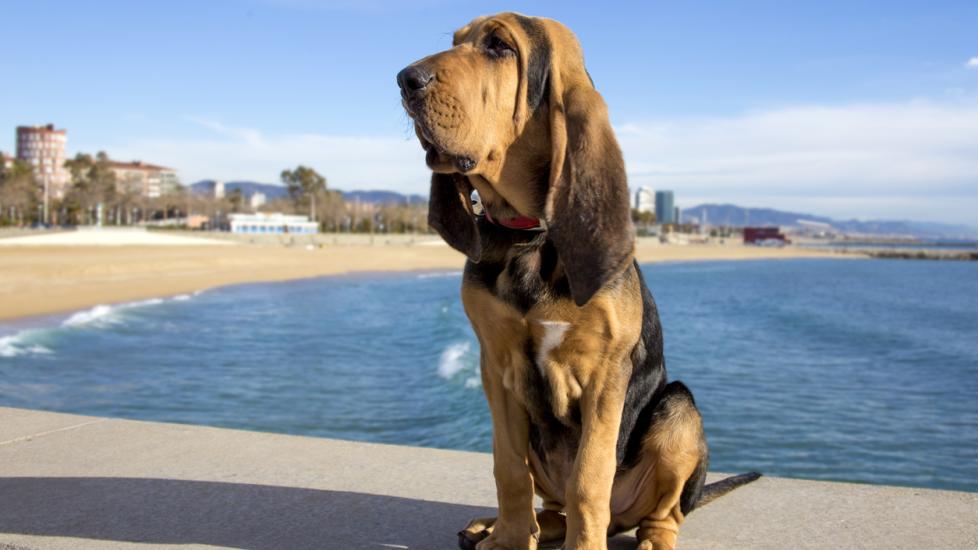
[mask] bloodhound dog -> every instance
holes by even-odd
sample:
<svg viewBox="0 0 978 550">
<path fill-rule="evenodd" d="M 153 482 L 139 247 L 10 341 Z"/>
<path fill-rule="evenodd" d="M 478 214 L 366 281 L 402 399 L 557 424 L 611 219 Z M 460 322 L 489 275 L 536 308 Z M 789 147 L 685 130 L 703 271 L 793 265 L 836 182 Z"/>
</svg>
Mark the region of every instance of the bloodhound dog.
<svg viewBox="0 0 978 550">
<path fill-rule="evenodd" d="M 499 507 L 498 518 L 473 520 L 458 536 L 461 548 L 519 550 L 562 539 L 568 549 L 606 548 L 608 535 L 636 527 L 639 549 L 674 549 L 680 523 L 693 508 L 759 476 L 749 473 L 703 487 L 709 458 L 700 415 L 686 385 L 667 380 L 657 308 L 634 259 L 634 240 L 624 162 L 603 101 L 585 68 L 581 47 L 571 31 L 556 21 L 505 13 L 479 18 L 455 32 L 452 48 L 415 62 L 397 74 L 404 107 L 412 119 L 432 174 L 428 222 L 451 246 L 468 256 L 462 283 L 463 305 L 481 345 L 481 378 L 492 416 L 494 472 Z M 543 510 L 535 512 L 534 492 L 542 498 Z M 482 204 L 471 201 L 476 190 Z"/>
</svg>

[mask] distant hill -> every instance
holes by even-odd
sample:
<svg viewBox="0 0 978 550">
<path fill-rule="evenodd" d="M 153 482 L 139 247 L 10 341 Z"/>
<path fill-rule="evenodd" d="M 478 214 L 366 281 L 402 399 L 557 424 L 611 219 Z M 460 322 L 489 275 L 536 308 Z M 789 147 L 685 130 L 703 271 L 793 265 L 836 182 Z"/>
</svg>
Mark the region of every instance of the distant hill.
<svg viewBox="0 0 978 550">
<path fill-rule="evenodd" d="M 705 211 L 707 224 L 712 225 L 742 227 L 771 225 L 776 226 L 797 226 L 799 219 L 831 224 L 833 220 L 829 218 L 800 213 L 782 211 L 765 208 L 746 208 L 730 204 L 705 204 L 683 210 L 681 215 L 684 221 L 700 222 Z"/>
<path fill-rule="evenodd" d="M 684 222 L 700 222 L 705 212 L 707 224 L 741 227 L 746 226 L 765 226 L 800 227 L 801 220 L 828 224 L 838 232 L 853 235 L 908 237 L 931 239 L 971 239 L 978 238 L 978 228 L 962 225 L 900 220 L 873 220 L 869 221 L 849 220 L 839 220 L 810 214 L 775 210 L 766 208 L 747 208 L 729 204 L 704 204 L 683 210 L 681 215 Z"/>
<path fill-rule="evenodd" d="M 224 181 L 225 193 L 228 193 L 235 189 L 240 189 L 242 193 L 245 197 L 249 197 L 256 192 L 264 193 L 269 201 L 289 196 L 286 189 L 283 185 L 261 183 L 249 181 Z M 213 192 L 214 180 L 202 180 L 189 185 L 190 190 L 195 193 L 208 194 Z"/>
<path fill-rule="evenodd" d="M 420 195 L 407 195 L 392 191 L 380 190 L 369 190 L 367 191 L 341 191 L 344 200 L 351 202 L 359 200 L 362 204 L 417 204 L 427 202 L 427 198 Z M 240 189 L 244 197 L 249 197 L 256 192 L 264 193 L 268 200 L 272 200 L 289 197 L 287 190 L 284 185 L 263 183 L 248 181 L 230 181 L 224 182 L 225 194 L 235 189 Z M 190 190 L 195 193 L 208 194 L 213 192 L 214 180 L 202 180 L 189 185 Z"/>
</svg>

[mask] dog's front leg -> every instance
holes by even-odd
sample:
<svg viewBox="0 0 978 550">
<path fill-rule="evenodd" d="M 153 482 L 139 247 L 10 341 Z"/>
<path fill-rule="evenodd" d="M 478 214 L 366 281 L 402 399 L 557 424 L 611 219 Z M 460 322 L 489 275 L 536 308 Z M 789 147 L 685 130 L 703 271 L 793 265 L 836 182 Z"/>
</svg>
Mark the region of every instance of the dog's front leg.
<svg viewBox="0 0 978 550">
<path fill-rule="evenodd" d="M 606 549 L 610 515 L 610 503 L 616 467 L 616 447 L 625 396 L 624 389 L 613 383 L 608 385 L 597 384 L 584 390 L 580 403 L 582 426 L 582 435 L 573 470 L 566 489 L 567 536 L 564 548 L 568 550 Z"/>
<path fill-rule="evenodd" d="M 483 383 L 491 411 L 493 427 L 493 450 L 494 470 L 499 510 L 499 515 L 490 536 L 478 544 L 477 550 L 532 550 L 536 548 L 539 535 L 539 530 L 533 506 L 533 483 L 528 462 L 529 434 L 529 419 L 526 409 L 504 385 L 499 371 L 487 369 L 483 365 Z"/>
</svg>

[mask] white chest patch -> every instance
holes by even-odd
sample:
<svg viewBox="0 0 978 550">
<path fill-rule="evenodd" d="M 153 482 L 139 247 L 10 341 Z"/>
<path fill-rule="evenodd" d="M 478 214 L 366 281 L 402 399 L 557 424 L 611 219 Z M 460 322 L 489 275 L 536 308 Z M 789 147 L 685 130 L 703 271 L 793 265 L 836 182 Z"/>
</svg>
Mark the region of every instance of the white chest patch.
<svg viewBox="0 0 978 550">
<path fill-rule="evenodd" d="M 545 366 L 550 352 L 561 344 L 564 338 L 566 332 L 570 326 L 570 323 L 561 321 L 540 321 L 541 326 L 545 329 L 538 347 L 536 359 L 537 365 L 543 374 L 546 375 Z"/>
</svg>

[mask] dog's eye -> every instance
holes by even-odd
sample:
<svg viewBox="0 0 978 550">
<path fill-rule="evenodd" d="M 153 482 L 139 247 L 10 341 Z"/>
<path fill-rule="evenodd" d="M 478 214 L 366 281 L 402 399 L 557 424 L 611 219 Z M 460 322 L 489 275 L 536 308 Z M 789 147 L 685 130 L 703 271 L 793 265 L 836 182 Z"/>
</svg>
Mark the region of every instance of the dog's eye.
<svg viewBox="0 0 978 550">
<path fill-rule="evenodd" d="M 486 42 L 486 48 L 489 53 L 496 56 L 512 55 L 516 53 L 513 47 L 495 35 L 490 35 Z"/>
</svg>

